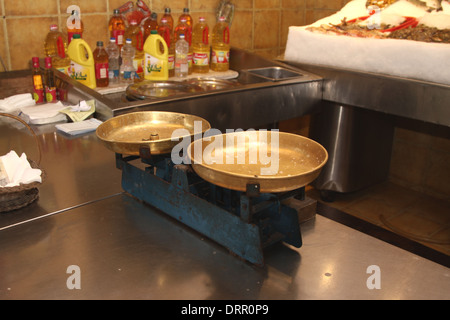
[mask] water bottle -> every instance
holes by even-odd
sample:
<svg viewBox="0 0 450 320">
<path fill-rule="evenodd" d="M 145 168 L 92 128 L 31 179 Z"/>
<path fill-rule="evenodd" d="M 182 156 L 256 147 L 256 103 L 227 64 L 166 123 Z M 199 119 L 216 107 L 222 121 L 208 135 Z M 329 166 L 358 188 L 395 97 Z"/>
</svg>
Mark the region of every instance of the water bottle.
<svg viewBox="0 0 450 320">
<path fill-rule="evenodd" d="M 109 63 L 109 70 L 108 75 L 110 83 L 114 83 L 118 82 L 119 79 L 119 75 L 120 67 L 119 65 L 120 53 L 119 47 L 116 42 L 116 39 L 113 37 L 110 38 L 110 42 L 108 45 L 105 49 L 108 55 Z"/>
<path fill-rule="evenodd" d="M 132 44 L 132 40 L 130 39 L 126 39 L 126 42 L 122 48 L 122 64 L 120 68 L 120 78 L 122 82 L 127 83 L 132 83 L 134 82 L 135 72 L 136 71 L 133 65 L 133 62 L 135 54 L 135 48 Z"/>
<path fill-rule="evenodd" d="M 179 40 L 176 42 L 175 47 L 175 77 L 182 78 L 183 78 L 187 77 L 189 69 L 188 58 L 189 49 L 189 45 L 187 41 L 186 42 L 184 33 L 179 35 Z"/>
</svg>

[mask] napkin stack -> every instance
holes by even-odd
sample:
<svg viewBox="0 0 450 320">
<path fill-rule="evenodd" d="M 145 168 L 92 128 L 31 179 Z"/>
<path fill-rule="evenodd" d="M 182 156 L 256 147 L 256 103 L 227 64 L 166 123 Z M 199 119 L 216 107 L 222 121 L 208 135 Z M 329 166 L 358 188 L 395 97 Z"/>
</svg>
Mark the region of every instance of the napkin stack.
<svg viewBox="0 0 450 320">
<path fill-rule="evenodd" d="M 19 94 L 8 97 L 4 99 L 0 99 L 0 112 L 9 113 L 11 113 L 18 110 L 23 107 L 28 106 L 35 105 L 35 101 L 31 93 L 26 93 L 22 94 Z"/>
<path fill-rule="evenodd" d="M 42 171 L 39 169 L 33 169 L 28 161 L 25 153 L 23 153 L 20 158 L 15 151 L 11 151 L 5 155 L 0 157 L 0 187 L 13 187 L 18 186 L 21 184 L 28 184 L 34 182 L 43 182 L 41 177 Z"/>
</svg>

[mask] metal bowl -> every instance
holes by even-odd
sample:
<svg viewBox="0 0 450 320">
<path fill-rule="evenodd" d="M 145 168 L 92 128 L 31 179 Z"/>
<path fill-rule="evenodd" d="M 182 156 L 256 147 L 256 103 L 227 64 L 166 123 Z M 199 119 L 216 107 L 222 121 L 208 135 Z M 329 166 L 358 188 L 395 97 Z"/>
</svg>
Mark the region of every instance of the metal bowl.
<svg viewBox="0 0 450 320">
<path fill-rule="evenodd" d="M 278 132 L 278 138 L 268 133 L 266 138 L 257 133 L 256 139 L 252 132 L 245 131 L 224 134 L 197 140 L 191 143 L 188 149 L 188 156 L 194 170 L 200 177 L 209 182 L 222 187 L 239 191 L 246 191 L 249 184 L 259 184 L 260 193 L 284 192 L 294 190 L 307 185 L 317 178 L 328 159 L 328 154 L 325 148 L 316 142 L 303 136 L 288 133 Z M 266 160 L 261 157 L 261 153 L 267 156 Z M 257 157 L 251 161 L 252 155 Z"/>
<path fill-rule="evenodd" d="M 175 136 L 181 140 L 185 137 L 194 135 L 194 126 L 197 121 L 195 129 L 202 133 L 211 128 L 209 122 L 199 117 L 182 113 L 151 111 L 145 111 L 121 115 L 110 119 L 101 124 L 96 131 L 97 136 L 107 148 L 116 153 L 128 155 L 140 155 L 140 151 L 142 147 L 148 147 L 153 155 L 170 153 L 173 147 L 179 143 L 179 140 L 172 141 L 172 137 L 176 129 L 186 129 Z"/>
</svg>

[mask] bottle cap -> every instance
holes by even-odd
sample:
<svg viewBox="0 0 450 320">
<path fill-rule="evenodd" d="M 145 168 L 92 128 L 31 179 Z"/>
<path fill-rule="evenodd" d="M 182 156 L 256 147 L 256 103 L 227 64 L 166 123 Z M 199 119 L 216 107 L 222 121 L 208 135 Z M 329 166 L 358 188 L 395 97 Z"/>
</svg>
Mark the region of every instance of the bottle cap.
<svg viewBox="0 0 450 320">
<path fill-rule="evenodd" d="M 73 39 L 81 39 L 81 35 L 79 34 L 74 34 L 73 37 Z"/>
<path fill-rule="evenodd" d="M 52 58 L 50 57 L 45 57 L 45 67 L 48 68 L 52 68 Z"/>
<path fill-rule="evenodd" d="M 132 42 L 132 40 L 128 38 L 126 39 L 126 43 L 127 43 L 131 44 Z"/>
<path fill-rule="evenodd" d="M 171 13 L 171 9 L 167 7 L 165 9 L 165 13 Z"/>
<path fill-rule="evenodd" d="M 96 43 L 98 47 L 102 47 L 103 45 L 103 41 L 97 41 L 97 43 Z"/>
<path fill-rule="evenodd" d="M 111 37 L 110 40 L 110 42 L 116 42 L 116 41 L 115 37 Z"/>
<path fill-rule="evenodd" d="M 189 8 L 184 8 L 183 11 L 185 13 L 189 13 Z"/>
<path fill-rule="evenodd" d="M 156 12 L 152 12 L 151 17 L 154 21 L 155 20 L 157 19 L 157 13 Z"/>
<path fill-rule="evenodd" d="M 151 34 L 158 34 L 158 31 L 156 30 L 151 30 Z"/>
<path fill-rule="evenodd" d="M 184 34 L 180 34 L 179 38 L 180 36 L 180 39 L 184 39 L 185 37 L 185 35 Z"/>
<path fill-rule="evenodd" d="M 54 24 L 51 24 L 50 27 L 51 32 L 52 31 L 56 31 L 58 29 L 58 25 Z"/>
<path fill-rule="evenodd" d="M 113 14 L 119 14 L 120 13 L 119 9 L 114 9 L 113 12 Z"/>
</svg>

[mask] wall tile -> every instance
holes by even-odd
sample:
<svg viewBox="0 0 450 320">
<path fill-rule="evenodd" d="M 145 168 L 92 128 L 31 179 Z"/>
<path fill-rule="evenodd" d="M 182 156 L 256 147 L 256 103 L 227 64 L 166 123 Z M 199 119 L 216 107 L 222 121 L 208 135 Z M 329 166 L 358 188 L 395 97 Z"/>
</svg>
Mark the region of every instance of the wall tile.
<svg viewBox="0 0 450 320">
<path fill-rule="evenodd" d="M 11 63 L 11 69 L 14 70 L 28 69 L 30 67 L 29 63 L 31 60 L 32 56 L 38 56 L 42 57 L 44 54 L 44 50 L 43 43 L 50 24 L 57 22 L 56 18 L 45 18 L 41 17 L 39 18 L 28 18 L 8 19 L 6 20 L 9 43 L 9 47 Z M 27 25 L 27 28 L 22 27 Z"/>
<path fill-rule="evenodd" d="M 277 10 L 271 10 L 269 11 L 266 10 L 262 11 L 255 11 L 254 30 L 254 49 L 265 49 L 273 47 L 278 47 L 279 43 L 279 34 L 280 12 Z"/>
<path fill-rule="evenodd" d="M 107 10 L 107 0 L 94 0 L 96 1 L 88 0 L 79 0 L 75 1 L 71 0 L 59 0 L 60 2 L 60 12 L 63 14 L 67 14 L 67 8 L 71 5 L 78 5 L 80 8 L 82 21 L 83 20 L 83 14 L 86 13 L 91 13 L 106 12 Z M 44 3 L 48 1 L 43 0 Z"/>
<path fill-rule="evenodd" d="M 5 10 L 5 15 L 9 17 L 9 16 L 42 15 L 54 15 L 58 14 L 57 5 L 57 0 L 38 1 L 32 0 L 23 0 L 19 2 L 14 0 L 4 0 Z"/>
<path fill-rule="evenodd" d="M 230 44 L 235 47 L 250 50 L 254 48 L 252 44 L 253 40 L 253 13 L 249 11 L 237 11 L 235 14 L 234 20 L 231 27 L 230 32 Z"/>
<path fill-rule="evenodd" d="M 255 0 L 254 3 L 254 8 L 257 9 L 262 9 L 279 8 L 280 6 L 280 0 Z"/>
</svg>

